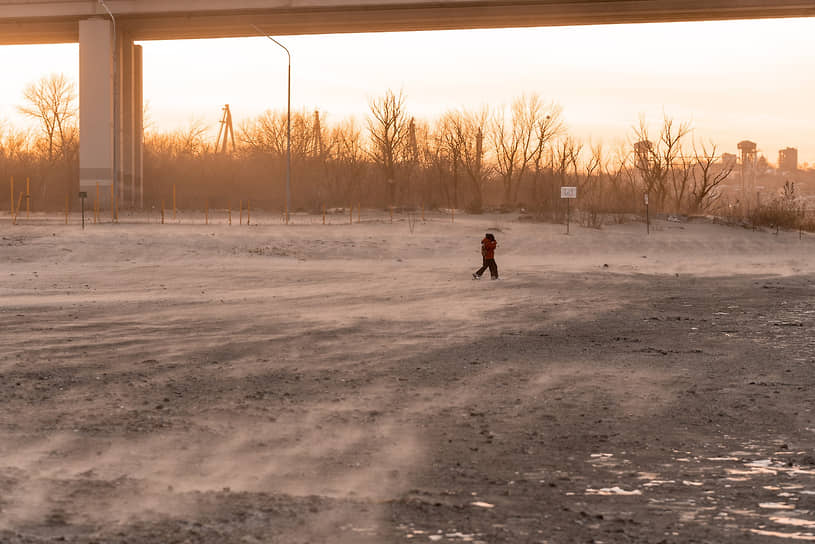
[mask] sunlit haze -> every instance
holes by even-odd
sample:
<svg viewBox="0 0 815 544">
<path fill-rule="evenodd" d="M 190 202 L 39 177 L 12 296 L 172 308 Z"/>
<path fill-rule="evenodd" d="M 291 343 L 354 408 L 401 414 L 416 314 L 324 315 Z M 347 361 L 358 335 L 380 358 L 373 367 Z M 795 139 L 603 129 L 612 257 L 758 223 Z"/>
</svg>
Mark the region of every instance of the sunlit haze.
<svg viewBox="0 0 815 544">
<path fill-rule="evenodd" d="M 774 164 L 779 148 L 798 147 L 800 162 L 815 162 L 815 131 L 811 109 L 815 86 L 812 54 L 815 50 L 815 19 L 770 20 L 546 28 L 276 37 L 292 51 L 292 108 L 322 111 L 333 121 L 350 115 L 365 117 L 369 100 L 389 88 L 404 91 L 411 114 L 432 119 L 448 109 L 503 105 L 522 92 L 534 92 L 561 105 L 571 132 L 582 139 L 612 144 L 627 137 L 641 112 L 655 124 L 664 114 L 693 122 L 696 137 L 717 142 L 724 151 L 735 152 L 737 142 L 746 138 L 758 142 L 759 150 Z M 283 51 L 266 38 L 236 39 L 144 42 L 144 95 L 151 129 L 168 130 L 185 126 L 196 118 L 216 129 L 222 104 L 229 103 L 237 121 L 270 109 L 286 109 L 286 57 Z M 63 72 L 78 80 L 78 44 L 0 47 L 4 76 L 0 81 L 0 118 L 17 125 L 25 123 L 16 112 L 25 85 L 48 73 Z"/>
</svg>

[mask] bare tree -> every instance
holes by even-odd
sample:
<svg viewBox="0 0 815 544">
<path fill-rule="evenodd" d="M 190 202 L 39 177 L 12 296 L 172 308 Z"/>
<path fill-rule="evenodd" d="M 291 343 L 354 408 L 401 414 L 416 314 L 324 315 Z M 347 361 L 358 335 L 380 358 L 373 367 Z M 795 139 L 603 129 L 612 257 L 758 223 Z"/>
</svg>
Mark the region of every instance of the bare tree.
<svg viewBox="0 0 815 544">
<path fill-rule="evenodd" d="M 369 102 L 370 116 L 368 120 L 368 127 L 371 140 L 371 148 L 369 152 L 372 159 L 383 169 L 388 189 L 388 197 L 391 205 L 395 204 L 396 190 L 396 167 L 407 144 L 409 136 L 409 119 L 405 107 L 405 97 L 401 90 L 397 95 L 390 88 L 384 95 Z"/>
<path fill-rule="evenodd" d="M 276 156 L 281 157 L 285 155 L 287 148 L 287 112 L 267 110 L 256 118 L 241 122 L 239 129 L 239 139 L 244 148 L 250 152 L 263 153 L 270 153 Z M 292 149 L 294 154 L 297 147 L 298 131 L 302 133 L 302 126 L 296 122 L 297 113 L 292 114 Z"/>
<path fill-rule="evenodd" d="M 353 119 L 347 119 L 331 130 L 329 138 L 327 164 L 327 176 L 331 184 L 331 196 L 344 204 L 352 202 L 354 197 L 359 197 L 360 188 L 359 183 L 365 168 L 365 154 L 361 130 Z"/>
<path fill-rule="evenodd" d="M 658 140 L 654 143 L 649 137 L 645 117 L 641 115 L 638 126 L 634 130 L 635 141 L 633 145 L 635 158 L 635 166 L 641 175 L 644 189 L 653 199 L 657 210 L 664 210 L 670 190 L 668 182 L 674 179 L 681 184 L 684 174 L 674 177 L 677 173 L 674 169 L 681 167 L 686 169 L 687 163 L 682 161 L 682 141 L 692 130 L 689 122 L 678 123 L 678 127 L 671 118 L 664 116 Z M 687 184 L 687 177 L 684 177 L 684 183 Z"/>
<path fill-rule="evenodd" d="M 48 160 L 54 160 L 56 155 L 69 161 L 77 143 L 78 133 L 76 122 L 78 112 L 76 86 L 63 74 L 52 74 L 26 86 L 23 95 L 25 104 L 17 108 L 21 113 L 38 121 L 43 135 Z"/>
<path fill-rule="evenodd" d="M 694 145 L 694 159 L 697 167 L 692 170 L 692 187 L 690 193 L 691 198 L 690 211 L 695 212 L 706 211 L 712 207 L 718 199 L 717 187 L 731 175 L 734 165 L 726 165 L 720 164 L 720 158 L 717 154 L 717 146 L 711 142 L 709 150 L 704 143 L 700 144 L 701 151 Z"/>
<path fill-rule="evenodd" d="M 483 205 L 483 187 L 486 177 L 487 169 L 484 163 L 485 151 L 483 140 L 488 128 L 489 111 L 486 107 L 476 112 L 471 112 L 466 110 L 449 112 L 444 116 L 452 137 L 451 143 L 456 149 L 455 154 L 466 175 L 472 195 L 472 200 L 468 206 L 472 211 L 481 212 Z"/>
<path fill-rule="evenodd" d="M 545 104 L 537 94 L 519 96 L 513 103 L 510 110 L 510 119 L 507 120 L 505 109 L 498 110 L 492 121 L 492 137 L 497 171 L 501 178 L 504 190 L 504 204 L 509 205 L 516 203 L 521 182 L 528 170 L 541 156 L 541 150 L 553 136 L 560 123 L 559 119 L 560 109 L 551 104 Z"/>
</svg>

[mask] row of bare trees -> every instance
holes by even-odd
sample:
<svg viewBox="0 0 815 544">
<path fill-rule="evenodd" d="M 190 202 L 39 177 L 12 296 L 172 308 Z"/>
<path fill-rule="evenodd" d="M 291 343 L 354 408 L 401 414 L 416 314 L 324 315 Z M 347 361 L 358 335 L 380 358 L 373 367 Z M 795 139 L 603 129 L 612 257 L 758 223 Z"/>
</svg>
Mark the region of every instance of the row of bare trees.
<svg viewBox="0 0 815 544">
<path fill-rule="evenodd" d="M 369 113 L 361 123 L 353 118 L 330 124 L 324 113 L 293 112 L 291 136 L 293 208 L 315 209 L 361 203 L 366 206 L 431 207 L 465 208 L 477 213 L 486 207 L 523 208 L 543 219 L 558 219 L 561 212 L 560 186 L 578 186 L 578 205 L 591 225 L 609 214 L 639 213 L 646 192 L 655 210 L 674 213 L 698 213 L 714 210 L 732 166 L 722 164 L 716 145 L 693 140 L 691 124 L 664 118 L 654 138 L 644 118 L 633 128 L 628 141 L 610 152 L 599 144 L 583 143 L 568 133 L 560 107 L 534 94 L 519 95 L 508 107 L 450 110 L 433 122 L 417 120 L 409 114 L 405 93 L 389 91 L 369 102 Z M 145 201 L 153 203 L 167 197 L 175 185 L 187 206 L 228 204 L 237 199 L 253 199 L 256 205 L 275 208 L 283 203 L 287 141 L 286 112 L 269 111 L 239 124 L 237 150 L 230 154 L 218 153 L 207 126 L 199 121 L 174 132 L 149 131 L 145 136 Z M 20 112 L 38 121 L 39 131 L 24 133 L 0 126 L 0 176 L 30 176 L 39 180 L 42 193 L 64 194 L 76 183 L 78 136 L 75 86 L 62 75 L 52 75 L 26 87 Z"/>
<path fill-rule="evenodd" d="M 7 180 L 13 177 L 21 181 L 30 179 L 31 196 L 44 205 L 52 205 L 63 200 L 67 188 L 76 186 L 78 182 L 78 147 L 79 139 L 77 94 L 75 84 L 62 74 L 52 74 L 26 86 L 23 93 L 23 104 L 18 107 L 18 111 L 35 122 L 36 129 L 20 130 L 0 119 L 0 179 Z"/>
</svg>

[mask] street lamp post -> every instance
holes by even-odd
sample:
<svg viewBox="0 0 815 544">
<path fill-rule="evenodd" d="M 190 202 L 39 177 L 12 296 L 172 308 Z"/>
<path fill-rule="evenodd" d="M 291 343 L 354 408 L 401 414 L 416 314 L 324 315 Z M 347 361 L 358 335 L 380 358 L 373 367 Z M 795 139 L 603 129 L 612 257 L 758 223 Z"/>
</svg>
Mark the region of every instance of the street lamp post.
<svg viewBox="0 0 815 544">
<path fill-rule="evenodd" d="M 291 190 L 290 188 L 291 170 L 291 55 L 289 50 L 282 44 L 272 37 L 268 35 L 255 25 L 252 25 L 256 30 L 285 50 L 288 58 L 287 104 L 287 162 L 286 185 L 286 203 L 285 218 L 287 225 L 289 221 L 290 197 Z"/>
</svg>

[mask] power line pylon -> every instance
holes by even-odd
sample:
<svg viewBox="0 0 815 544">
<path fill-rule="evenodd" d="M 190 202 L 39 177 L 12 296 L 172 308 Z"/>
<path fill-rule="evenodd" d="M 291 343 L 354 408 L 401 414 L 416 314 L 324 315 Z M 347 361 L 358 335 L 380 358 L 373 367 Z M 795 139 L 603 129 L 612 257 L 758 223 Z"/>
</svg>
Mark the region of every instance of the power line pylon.
<svg viewBox="0 0 815 544">
<path fill-rule="evenodd" d="M 231 139 L 232 147 L 232 153 L 236 150 L 232 120 L 230 109 L 228 103 L 222 108 L 223 114 L 220 122 L 219 131 L 215 146 L 216 152 L 227 153 L 227 143 L 228 139 Z M 223 134 L 223 141 L 221 141 L 221 137 Z"/>
</svg>

